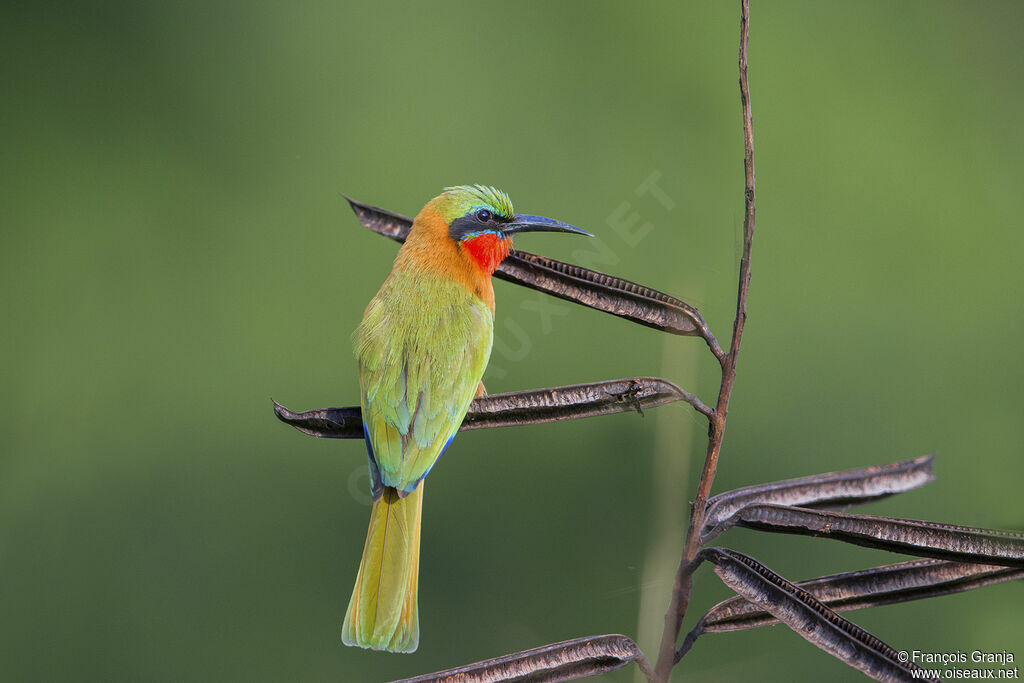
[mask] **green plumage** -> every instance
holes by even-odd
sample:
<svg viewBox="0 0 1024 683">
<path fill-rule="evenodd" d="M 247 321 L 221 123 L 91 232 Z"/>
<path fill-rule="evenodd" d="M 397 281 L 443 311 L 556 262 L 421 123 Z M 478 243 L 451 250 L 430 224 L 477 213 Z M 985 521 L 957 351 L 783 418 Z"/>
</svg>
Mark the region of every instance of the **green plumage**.
<svg viewBox="0 0 1024 683">
<path fill-rule="evenodd" d="M 395 652 L 415 652 L 419 641 L 417 588 L 423 480 L 457 432 L 480 383 L 490 355 L 493 330 L 493 314 L 485 303 L 458 281 L 427 267 L 397 266 L 367 308 L 354 340 L 360 376 L 362 416 L 370 454 L 369 464 L 374 501 L 369 530 L 342 634 L 345 644 Z"/>
<path fill-rule="evenodd" d="M 493 315 L 484 303 L 454 280 L 416 269 L 396 269 L 366 310 L 356 334 L 356 354 L 359 364 L 363 422 L 372 447 L 380 484 L 398 489 L 402 495 L 408 494 L 429 471 L 459 427 L 476 392 L 489 358 L 492 343 Z"/>
<path fill-rule="evenodd" d="M 470 212 L 477 208 L 487 208 L 496 214 L 511 219 L 514 215 L 514 209 L 508 194 L 496 188 L 477 184 L 478 185 L 464 185 L 445 188 L 444 196 L 448 203 L 445 207 L 449 213 L 446 217 L 449 222 L 453 219 Z"/>
<path fill-rule="evenodd" d="M 417 588 L 423 484 L 404 499 L 398 497 L 396 489 L 386 488 L 379 499 L 374 501 L 363 554 L 342 632 L 342 640 L 347 645 L 394 652 L 412 652 L 417 649 L 419 638 Z"/>
</svg>

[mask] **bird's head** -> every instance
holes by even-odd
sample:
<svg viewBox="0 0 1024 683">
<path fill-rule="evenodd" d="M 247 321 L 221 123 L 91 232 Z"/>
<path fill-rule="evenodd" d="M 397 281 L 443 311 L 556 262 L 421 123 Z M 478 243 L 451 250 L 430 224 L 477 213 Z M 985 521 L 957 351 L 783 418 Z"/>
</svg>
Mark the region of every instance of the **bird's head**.
<svg viewBox="0 0 1024 683">
<path fill-rule="evenodd" d="M 447 237 L 484 272 L 491 275 L 512 248 L 512 235 L 524 232 L 564 232 L 590 236 L 588 232 L 557 220 L 526 214 L 516 214 L 507 194 L 492 187 L 477 185 L 448 187 L 427 206 L 438 212 L 447 227 Z"/>
</svg>

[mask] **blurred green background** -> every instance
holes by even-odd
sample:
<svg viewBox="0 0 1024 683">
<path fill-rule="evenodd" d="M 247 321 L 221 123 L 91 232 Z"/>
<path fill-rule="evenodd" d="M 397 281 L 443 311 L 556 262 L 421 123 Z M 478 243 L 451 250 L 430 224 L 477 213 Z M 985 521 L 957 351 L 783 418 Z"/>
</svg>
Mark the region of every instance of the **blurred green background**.
<svg viewBox="0 0 1024 683">
<path fill-rule="evenodd" d="M 270 396 L 297 410 L 358 401 L 349 336 L 390 267 L 396 246 L 360 228 L 339 192 L 410 215 L 445 185 L 478 182 L 506 188 L 519 210 L 562 218 L 599 235 L 593 242 L 539 234 L 519 238 L 519 247 L 596 267 L 673 293 L 699 306 L 724 344 L 731 328 L 742 217 L 742 141 L 736 69 L 738 3 L 121 3 L 7 3 L 0 7 L 2 172 L 2 405 L 0 409 L 0 668 L 10 681 L 375 681 L 418 674 L 567 638 L 607 632 L 628 633 L 653 657 L 703 449 L 704 424 L 684 406 L 570 423 L 463 434 L 432 475 L 425 506 L 420 594 L 422 642 L 416 655 L 396 656 L 344 648 L 338 639 L 369 517 L 363 443 L 309 439 L 273 419 Z M 755 3 L 750 53 L 759 210 L 749 318 L 716 489 L 939 452 L 934 485 L 872 506 L 865 511 L 1001 528 L 1023 528 L 1024 435 L 1021 182 L 1024 150 L 1020 3 Z M 487 383 L 492 392 L 638 375 L 665 375 L 712 401 L 717 390 L 717 365 L 699 340 L 673 337 L 499 282 L 496 344 Z M 1009 650 L 1024 659 L 1023 586 L 1010 584 L 952 597 L 852 614 L 852 619 L 900 649 Z M 676 674 L 702 680 L 859 680 L 859 675 L 779 627 L 702 638 Z M 734 531 L 720 540 L 795 579 L 896 561 L 897 557 L 826 541 Z M 689 622 L 728 590 L 702 569 Z M 625 668 L 605 680 L 632 681 L 636 672 Z M 637 190 L 650 179 L 665 195 Z"/>
</svg>

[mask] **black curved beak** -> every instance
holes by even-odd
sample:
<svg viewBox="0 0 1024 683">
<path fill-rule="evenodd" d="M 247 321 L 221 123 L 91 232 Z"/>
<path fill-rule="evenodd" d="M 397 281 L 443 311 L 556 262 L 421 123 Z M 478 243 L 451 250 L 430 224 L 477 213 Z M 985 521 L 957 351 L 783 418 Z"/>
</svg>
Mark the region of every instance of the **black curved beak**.
<svg viewBox="0 0 1024 683">
<path fill-rule="evenodd" d="M 516 214 L 512 222 L 504 224 L 501 228 L 501 232 L 507 234 L 526 232 L 562 232 L 576 234 L 593 237 L 591 233 L 557 220 L 539 216 L 522 214 Z"/>
</svg>

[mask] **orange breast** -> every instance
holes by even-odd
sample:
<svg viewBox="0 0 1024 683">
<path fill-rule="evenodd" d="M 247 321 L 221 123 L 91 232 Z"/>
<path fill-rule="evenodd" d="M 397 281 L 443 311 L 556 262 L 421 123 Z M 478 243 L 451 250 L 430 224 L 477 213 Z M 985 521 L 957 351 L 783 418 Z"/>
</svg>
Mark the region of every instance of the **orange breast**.
<svg viewBox="0 0 1024 683">
<path fill-rule="evenodd" d="M 449 225 L 429 203 L 417 216 L 405 244 L 401 248 L 395 262 L 395 269 L 413 269 L 434 274 L 454 280 L 476 295 L 493 311 L 494 307 L 494 295 L 490 277 L 511 248 L 511 239 L 501 240 L 495 235 L 481 235 L 474 239 L 458 243 L 448 236 Z"/>
</svg>

